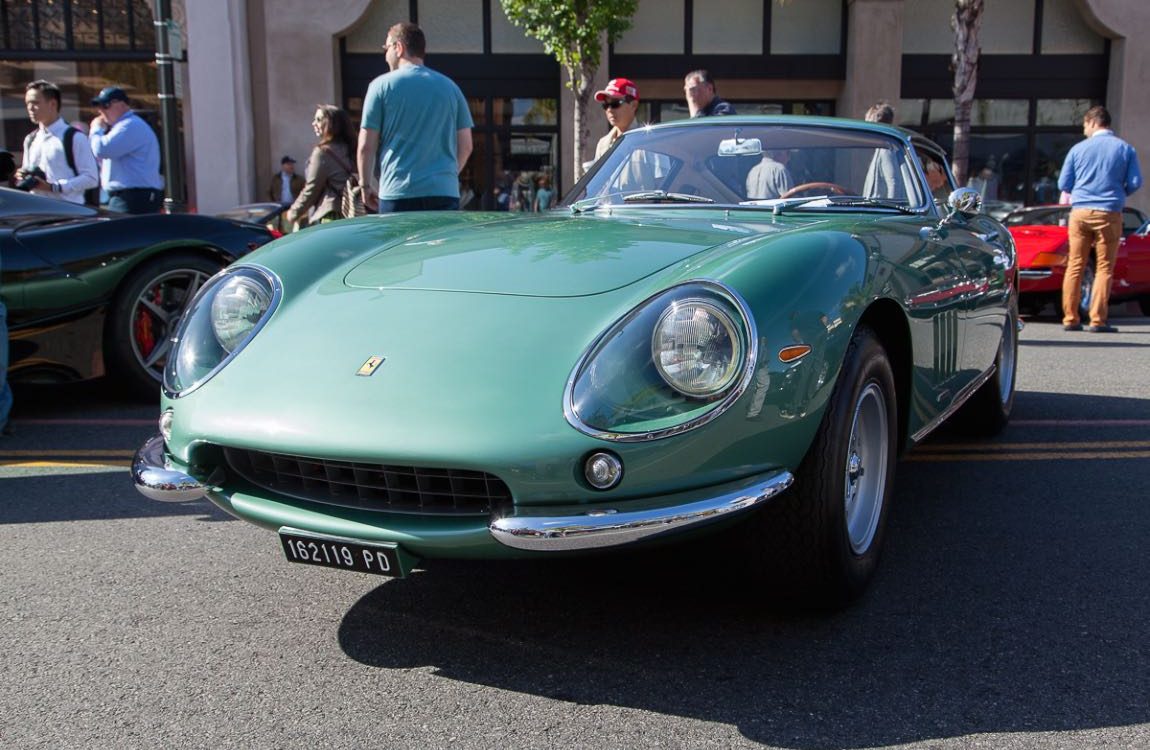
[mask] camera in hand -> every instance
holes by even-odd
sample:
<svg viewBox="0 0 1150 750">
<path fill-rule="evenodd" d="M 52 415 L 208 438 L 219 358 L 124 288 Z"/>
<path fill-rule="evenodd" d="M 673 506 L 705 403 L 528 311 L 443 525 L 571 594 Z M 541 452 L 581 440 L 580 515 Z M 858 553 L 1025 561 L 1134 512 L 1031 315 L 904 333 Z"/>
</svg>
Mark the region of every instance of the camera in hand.
<svg viewBox="0 0 1150 750">
<path fill-rule="evenodd" d="M 47 180 L 46 174 L 39 167 L 32 167 L 24 171 L 24 177 L 16 184 L 16 188 L 23 191 L 32 191 L 36 184 L 38 179 Z"/>
</svg>

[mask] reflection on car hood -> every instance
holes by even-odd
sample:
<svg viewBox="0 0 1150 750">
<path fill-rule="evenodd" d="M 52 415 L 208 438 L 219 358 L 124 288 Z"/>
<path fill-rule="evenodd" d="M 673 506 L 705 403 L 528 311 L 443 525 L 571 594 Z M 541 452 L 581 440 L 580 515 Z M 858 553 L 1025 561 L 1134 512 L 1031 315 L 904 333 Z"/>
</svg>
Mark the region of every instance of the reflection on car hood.
<svg viewBox="0 0 1150 750">
<path fill-rule="evenodd" d="M 371 257 L 353 269 L 345 278 L 346 285 L 357 288 L 442 290 L 532 296 L 567 297 L 594 294 L 625 286 L 704 250 L 744 238 L 786 228 L 764 222 L 750 225 L 721 221 L 722 212 L 696 212 L 688 218 L 663 219 L 651 212 L 637 212 L 630 216 L 568 216 L 560 214 L 502 222 L 489 227 L 457 226 L 417 233 Z"/>
</svg>

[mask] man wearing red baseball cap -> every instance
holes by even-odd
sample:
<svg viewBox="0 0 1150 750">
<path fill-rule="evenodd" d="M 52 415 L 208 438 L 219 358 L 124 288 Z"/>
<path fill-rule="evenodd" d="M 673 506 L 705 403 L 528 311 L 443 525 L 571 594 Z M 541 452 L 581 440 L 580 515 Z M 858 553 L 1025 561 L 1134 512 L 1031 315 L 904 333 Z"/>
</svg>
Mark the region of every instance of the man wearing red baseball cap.
<svg viewBox="0 0 1150 750">
<path fill-rule="evenodd" d="M 611 129 L 597 144 L 595 157 L 596 161 L 605 153 L 622 134 L 634 126 L 639 98 L 637 86 L 630 80 L 625 78 L 615 78 L 608 82 L 605 88 L 595 93 L 595 100 L 601 103 Z"/>
</svg>

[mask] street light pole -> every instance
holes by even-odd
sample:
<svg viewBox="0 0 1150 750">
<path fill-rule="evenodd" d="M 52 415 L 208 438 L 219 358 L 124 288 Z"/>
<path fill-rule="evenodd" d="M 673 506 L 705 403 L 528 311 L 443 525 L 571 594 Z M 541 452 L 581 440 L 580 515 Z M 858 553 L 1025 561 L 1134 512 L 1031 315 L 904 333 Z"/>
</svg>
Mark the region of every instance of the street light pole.
<svg viewBox="0 0 1150 750">
<path fill-rule="evenodd" d="M 182 152 L 179 138 L 177 100 L 175 92 L 175 61 L 170 49 L 171 0 L 155 0 L 155 14 L 156 62 L 158 75 L 163 157 L 166 169 L 164 211 L 168 213 L 180 213 L 186 208 L 186 198 Z"/>
</svg>

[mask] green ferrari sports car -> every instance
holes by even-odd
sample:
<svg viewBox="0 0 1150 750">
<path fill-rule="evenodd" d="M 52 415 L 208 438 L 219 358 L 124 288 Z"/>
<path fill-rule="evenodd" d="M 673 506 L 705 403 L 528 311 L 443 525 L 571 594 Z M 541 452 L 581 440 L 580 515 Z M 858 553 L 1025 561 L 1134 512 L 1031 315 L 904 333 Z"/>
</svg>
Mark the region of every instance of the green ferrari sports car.
<svg viewBox="0 0 1150 750">
<path fill-rule="evenodd" d="M 422 559 L 519 557 L 527 560 L 718 534 L 757 584 L 820 606 L 844 605 L 865 590 L 882 550 L 897 457 L 948 419 L 974 433 L 993 434 L 1006 425 L 1013 403 L 1018 324 L 1018 275 L 1011 235 L 981 211 L 977 192 L 954 188 L 940 148 L 899 128 L 834 118 L 731 116 L 639 128 L 622 136 L 553 211 L 536 215 L 458 212 L 406 213 L 341 221 L 285 237 L 241 259 L 205 283 L 180 322 L 164 377 L 159 433 L 139 449 L 131 471 L 138 490 L 157 501 L 207 499 L 239 518 L 276 532 L 288 561 L 401 577 Z"/>
</svg>

